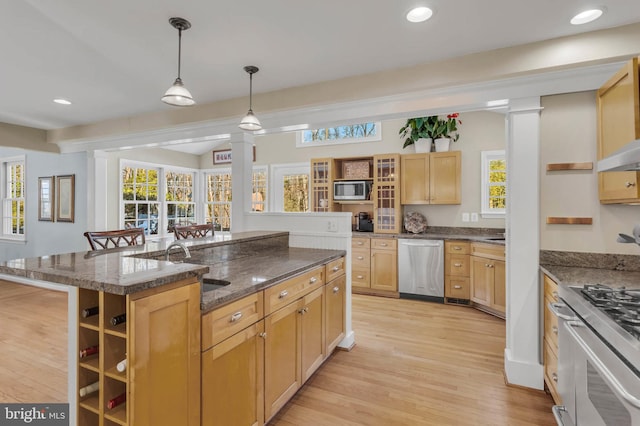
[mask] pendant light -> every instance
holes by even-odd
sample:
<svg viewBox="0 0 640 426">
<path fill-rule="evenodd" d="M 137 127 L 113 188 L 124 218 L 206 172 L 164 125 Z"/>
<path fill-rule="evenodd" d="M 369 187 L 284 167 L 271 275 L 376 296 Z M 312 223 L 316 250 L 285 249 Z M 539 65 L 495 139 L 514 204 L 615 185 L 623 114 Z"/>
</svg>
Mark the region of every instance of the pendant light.
<svg viewBox="0 0 640 426">
<path fill-rule="evenodd" d="M 196 104 L 191 94 L 184 86 L 180 76 L 181 64 L 181 41 L 182 31 L 190 28 L 191 26 L 190 22 L 183 18 L 177 17 L 171 17 L 168 22 L 175 28 L 178 29 L 179 35 L 178 64 L 178 75 L 173 85 L 169 88 L 161 99 L 164 102 L 170 105 L 177 106 L 190 106 Z"/>
<path fill-rule="evenodd" d="M 250 76 L 250 103 L 248 112 L 244 118 L 240 121 L 239 128 L 244 130 L 253 131 L 262 129 L 261 123 L 258 119 L 254 114 L 252 110 L 252 76 L 259 71 L 259 68 L 255 66 L 245 66 L 244 69 Z"/>
</svg>

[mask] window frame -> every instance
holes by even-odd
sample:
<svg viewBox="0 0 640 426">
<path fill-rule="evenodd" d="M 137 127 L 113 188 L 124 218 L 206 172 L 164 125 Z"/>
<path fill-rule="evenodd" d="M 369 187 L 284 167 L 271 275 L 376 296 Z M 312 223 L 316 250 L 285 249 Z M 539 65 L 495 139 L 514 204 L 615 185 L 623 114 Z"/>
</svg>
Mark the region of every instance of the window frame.
<svg viewBox="0 0 640 426">
<path fill-rule="evenodd" d="M 303 142 L 304 132 L 311 130 L 309 129 L 301 130 L 296 132 L 296 148 L 304 148 L 322 146 L 333 146 L 345 144 L 350 144 L 382 141 L 382 125 L 380 121 L 370 121 L 363 123 L 356 123 L 352 125 L 361 124 L 373 123 L 376 129 L 376 134 L 373 136 L 358 138 L 328 139 L 330 140 Z M 343 125 L 335 126 L 336 127 L 350 126 L 347 124 Z M 327 126 L 322 128 L 323 130 L 331 127 Z"/>
<path fill-rule="evenodd" d="M 286 174 L 307 174 L 309 186 L 307 193 L 308 198 L 307 203 L 309 207 L 309 211 L 311 211 L 310 199 L 311 171 L 310 162 L 304 163 L 293 163 L 277 164 L 271 165 L 270 180 L 271 196 L 269 197 L 270 201 L 271 211 L 285 213 L 284 208 L 284 196 L 283 179 Z"/>
<path fill-rule="evenodd" d="M 232 171 L 231 167 L 219 167 L 221 168 L 210 169 L 203 172 L 204 187 L 203 188 L 203 205 L 201 209 L 203 213 L 204 220 L 206 221 L 208 217 L 207 210 L 209 205 L 222 205 L 229 204 L 229 231 L 231 231 L 232 207 L 232 201 L 216 201 L 209 202 L 207 194 L 208 188 L 208 176 L 213 175 L 220 175 L 227 174 L 231 176 L 231 178 L 229 182 L 231 186 L 230 190 L 232 191 Z M 214 221 L 215 220 L 212 216 L 211 220 Z M 215 231 L 221 231 L 222 229 Z"/>
<path fill-rule="evenodd" d="M 481 203 L 480 214 L 483 219 L 504 219 L 506 216 L 506 207 L 502 209 L 490 208 L 490 188 L 491 184 L 489 180 L 490 166 L 490 162 L 494 160 L 504 160 L 506 165 L 506 150 L 489 150 L 487 151 L 481 151 Z M 506 193 L 507 182 L 508 176 L 506 176 L 503 185 Z"/>
<path fill-rule="evenodd" d="M 7 241 L 25 242 L 27 233 L 26 198 L 27 183 L 26 168 L 26 155 L 17 155 L 19 156 L 4 157 L 0 158 L 2 173 L 2 177 L 0 178 L 1 186 L 0 195 L 2 199 L 2 227 L 0 230 L 0 240 Z M 12 224 L 13 216 L 10 212 L 7 216 L 7 211 L 12 208 L 10 206 L 14 201 L 21 202 L 22 206 L 23 234 L 18 234 L 6 231 L 12 229 Z M 11 197 L 11 185 L 13 181 L 9 176 L 10 168 L 14 164 L 18 164 L 22 166 L 21 179 L 21 190 L 22 197 Z M 20 220 L 20 214 L 16 218 Z"/>
</svg>

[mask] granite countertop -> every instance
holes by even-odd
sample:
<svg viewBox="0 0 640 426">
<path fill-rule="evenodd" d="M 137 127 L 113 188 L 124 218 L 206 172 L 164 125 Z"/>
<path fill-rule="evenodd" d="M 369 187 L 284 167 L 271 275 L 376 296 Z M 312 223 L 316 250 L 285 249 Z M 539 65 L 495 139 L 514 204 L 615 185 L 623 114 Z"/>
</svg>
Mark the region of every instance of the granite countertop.
<svg viewBox="0 0 640 426">
<path fill-rule="evenodd" d="M 591 268 L 578 266 L 541 265 L 540 269 L 557 283 L 563 286 L 582 286 L 586 284 L 601 284 L 613 287 L 625 286 L 630 289 L 640 289 L 640 272 L 636 271 L 631 271 Z"/>
<path fill-rule="evenodd" d="M 205 260 L 209 267 L 209 272 L 202 277 L 205 282 L 210 279 L 230 283 L 224 287 L 211 291 L 203 292 L 201 308 L 203 314 L 216 308 L 247 295 L 261 290 L 298 274 L 313 267 L 322 265 L 347 254 L 344 250 L 313 249 L 290 247 L 285 247 L 258 253 L 248 253 L 244 256 L 238 257 L 228 260 Z"/>
<path fill-rule="evenodd" d="M 383 238 L 406 239 L 421 239 L 444 240 L 456 240 L 476 242 L 480 242 L 498 245 L 505 245 L 504 233 L 480 232 L 476 234 L 470 233 L 461 233 L 437 231 L 428 231 L 424 233 L 412 234 L 414 233 L 384 234 L 378 234 L 370 232 L 363 232 L 353 231 L 352 236 L 354 238 Z"/>
<path fill-rule="evenodd" d="M 60 254 L 0 262 L 0 273 L 9 275 L 96 290 L 122 295 L 134 293 L 191 277 L 201 278 L 210 268 L 206 265 L 164 261 L 164 251 L 173 241 L 173 237 L 161 240 L 148 242 L 144 245 L 123 247 L 118 249 Z M 274 237 L 288 237 L 288 232 L 254 231 L 231 234 L 217 234 L 212 237 L 195 240 L 184 240 L 187 247 L 206 248 L 251 241 L 258 241 Z"/>
</svg>

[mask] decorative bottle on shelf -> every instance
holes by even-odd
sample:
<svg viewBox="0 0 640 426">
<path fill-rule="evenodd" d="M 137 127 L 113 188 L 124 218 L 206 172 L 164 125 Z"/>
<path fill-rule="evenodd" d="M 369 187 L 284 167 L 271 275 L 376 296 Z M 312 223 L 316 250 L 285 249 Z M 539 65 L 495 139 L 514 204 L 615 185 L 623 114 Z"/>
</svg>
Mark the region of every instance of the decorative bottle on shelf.
<svg viewBox="0 0 640 426">
<path fill-rule="evenodd" d="M 99 388 L 99 381 L 97 381 L 93 383 L 83 387 L 79 389 L 79 393 L 80 397 L 84 397 L 92 393 L 97 391 Z"/>
<path fill-rule="evenodd" d="M 108 409 L 112 409 L 125 402 L 126 400 L 126 393 L 123 393 L 109 400 L 107 404 Z"/>
<path fill-rule="evenodd" d="M 122 372 L 126 371 L 127 364 L 127 360 L 126 358 L 121 361 L 117 363 L 116 368 L 118 372 Z"/>
<path fill-rule="evenodd" d="M 87 318 L 98 314 L 99 312 L 99 308 L 98 306 L 94 306 L 92 307 L 86 308 L 82 310 L 81 314 L 83 318 Z"/>
<path fill-rule="evenodd" d="M 98 344 L 94 346 L 90 346 L 80 350 L 79 356 L 80 358 L 84 358 L 98 353 L 99 349 L 99 348 Z"/>
<path fill-rule="evenodd" d="M 125 322 L 126 320 L 126 313 L 123 313 L 112 317 L 110 320 L 111 325 L 114 326 Z"/>
</svg>

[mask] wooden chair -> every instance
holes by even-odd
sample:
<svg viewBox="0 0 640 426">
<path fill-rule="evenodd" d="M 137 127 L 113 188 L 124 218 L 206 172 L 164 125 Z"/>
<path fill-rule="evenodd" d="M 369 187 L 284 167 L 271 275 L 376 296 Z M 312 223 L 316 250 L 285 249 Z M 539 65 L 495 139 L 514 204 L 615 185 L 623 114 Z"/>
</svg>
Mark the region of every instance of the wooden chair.
<svg viewBox="0 0 640 426">
<path fill-rule="evenodd" d="M 123 246 L 131 246 L 145 243 L 145 239 L 144 230 L 141 228 L 130 228 L 121 230 L 103 231 L 85 232 L 84 235 L 88 240 L 92 250 L 97 250 L 115 248 Z"/>
<path fill-rule="evenodd" d="M 209 232 L 210 232 L 213 237 L 214 232 L 212 224 L 203 224 L 199 225 L 184 225 L 182 226 L 176 225 L 172 228 L 176 239 L 198 238 L 202 238 L 207 237 Z"/>
</svg>

